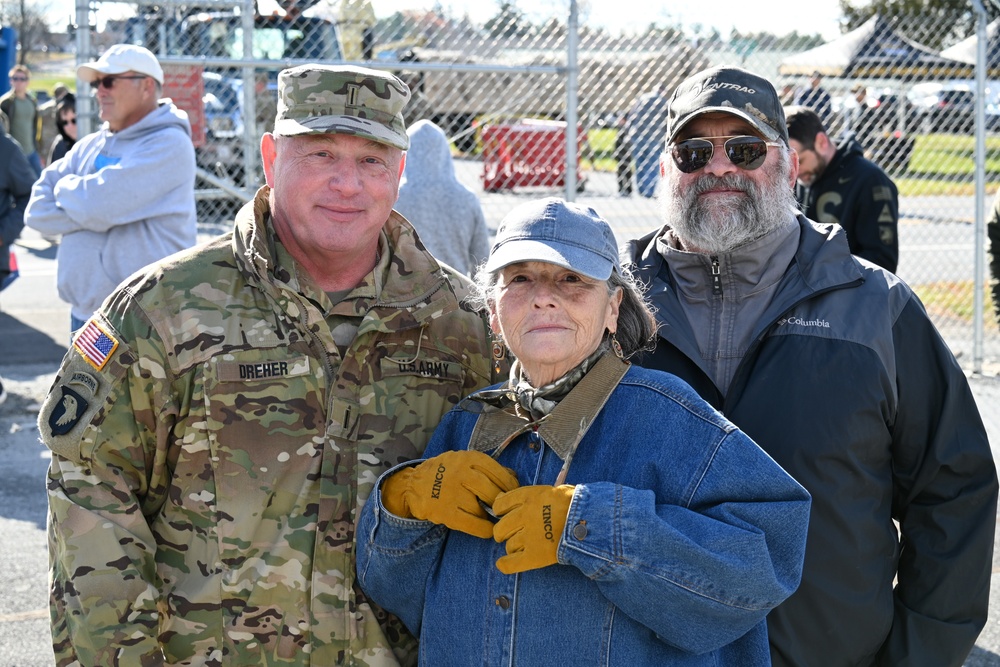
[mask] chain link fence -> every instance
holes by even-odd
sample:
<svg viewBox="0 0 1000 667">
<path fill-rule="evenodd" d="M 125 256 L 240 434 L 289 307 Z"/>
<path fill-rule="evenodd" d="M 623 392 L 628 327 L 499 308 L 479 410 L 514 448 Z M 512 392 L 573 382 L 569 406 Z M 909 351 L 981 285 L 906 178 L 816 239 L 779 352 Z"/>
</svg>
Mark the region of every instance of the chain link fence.
<svg viewBox="0 0 1000 667">
<path fill-rule="evenodd" d="M 658 158 L 660 136 L 651 155 L 640 135 L 627 142 L 624 127 L 628 110 L 643 96 L 658 91 L 666 97 L 686 75 L 715 64 L 738 64 L 770 79 L 789 103 L 816 81 L 831 96 L 827 123 L 832 137 L 857 137 L 869 157 L 890 173 L 900 191 L 899 273 L 920 295 L 938 327 L 965 365 L 970 366 L 979 335 L 987 364 L 1000 361 L 1000 336 L 985 280 L 976 281 L 976 118 L 981 107 L 985 133 L 986 212 L 1000 178 L 1000 69 L 990 71 L 983 100 L 975 92 L 975 35 L 937 19 L 905 21 L 876 17 L 850 33 L 826 42 L 818 37 L 704 34 L 695 40 L 682 29 L 651 26 L 640 34 L 613 34 L 576 16 L 575 3 L 558 2 L 527 17 L 511 3 L 501 3 L 494 18 L 478 23 L 437 6 L 378 14 L 366 0 L 346 0 L 304 8 L 290 0 L 274 14 L 255 15 L 256 3 L 209 0 L 193 5 L 80 2 L 77 20 L 84 26 L 102 14 L 113 15 L 101 28 L 78 36 L 79 61 L 95 57 L 109 44 L 122 41 L 144 44 L 159 55 L 167 72 L 166 92 L 193 118 L 199 167 L 199 213 L 203 225 L 227 228 L 233 212 L 263 181 L 257 150 L 259 138 L 273 123 L 277 71 L 302 62 L 345 61 L 391 70 L 409 83 L 414 95 L 406 113 L 408 122 L 427 117 L 443 128 L 453 142 L 457 177 L 478 194 L 492 228 L 510 208 L 527 198 L 557 194 L 592 205 L 612 223 L 621 242 L 659 226 L 650 167 Z M 646 107 L 652 115 L 663 112 L 649 97 Z"/>
</svg>

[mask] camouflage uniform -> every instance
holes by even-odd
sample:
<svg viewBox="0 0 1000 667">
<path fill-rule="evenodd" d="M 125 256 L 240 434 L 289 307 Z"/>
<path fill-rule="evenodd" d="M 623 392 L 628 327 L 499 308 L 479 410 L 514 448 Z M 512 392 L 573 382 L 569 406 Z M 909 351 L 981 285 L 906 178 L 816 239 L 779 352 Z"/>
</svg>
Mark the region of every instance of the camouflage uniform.
<svg viewBox="0 0 1000 667">
<path fill-rule="evenodd" d="M 337 306 L 311 283 L 272 234 L 266 186 L 238 215 L 234 232 L 146 268 L 122 286 L 86 326 L 65 360 L 39 418 L 40 432 L 54 454 L 49 474 L 52 623 L 57 664 L 110 665 L 396 665 L 416 662 L 415 642 L 398 621 L 370 603 L 355 582 L 354 521 L 377 477 L 391 466 L 419 456 L 442 415 L 462 397 L 492 382 L 486 320 L 459 305 L 467 287 L 460 277 L 439 265 L 420 245 L 411 226 L 394 212 L 384 227 L 376 269 Z"/>
</svg>

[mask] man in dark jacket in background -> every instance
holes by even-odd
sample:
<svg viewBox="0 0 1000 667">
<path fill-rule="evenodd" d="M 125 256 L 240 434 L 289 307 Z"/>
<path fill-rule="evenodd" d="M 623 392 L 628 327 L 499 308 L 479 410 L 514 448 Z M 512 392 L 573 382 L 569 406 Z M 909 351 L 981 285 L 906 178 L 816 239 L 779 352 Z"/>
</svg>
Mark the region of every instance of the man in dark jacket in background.
<svg viewBox="0 0 1000 667">
<path fill-rule="evenodd" d="M 801 106 L 785 108 L 790 147 L 799 155 L 799 171 L 795 194 L 800 206 L 807 217 L 818 222 L 839 224 L 846 232 L 851 253 L 868 260 L 892 272 L 896 271 L 898 260 L 898 193 L 895 184 L 881 168 L 865 158 L 861 144 L 853 138 L 846 139 L 839 145 L 834 144 L 818 115 L 811 109 Z"/>
<path fill-rule="evenodd" d="M 0 288 L 1 290 L 10 272 L 9 261 L 11 246 L 19 237 L 24 225 L 24 213 L 29 200 L 32 186 L 36 177 L 33 169 L 24 155 L 20 146 L 8 135 L 0 129 L 0 201 L 7 203 L 0 211 Z"/>
<path fill-rule="evenodd" d="M 645 284 L 660 325 L 655 348 L 637 362 L 679 375 L 757 442 L 813 495 L 802 583 L 799 590 L 767 617 L 772 658 L 777 667 L 903 665 L 923 667 L 960 667 L 987 621 L 998 488 L 993 456 L 967 379 L 911 289 L 893 274 L 850 254 L 845 233 L 838 225 L 814 223 L 796 212 L 792 189 L 798 173 L 798 155 L 789 148 L 784 113 L 771 83 L 740 68 L 722 67 L 704 71 L 680 84 L 670 102 L 660 195 L 665 226 L 625 246 L 623 260 Z"/>
<path fill-rule="evenodd" d="M 0 209 L 0 291 L 4 288 L 12 270 L 9 263 L 10 255 L 10 248 L 19 236 L 24 226 L 23 218 L 35 177 L 35 172 L 24 155 L 20 146 L 0 128 L 0 201 L 4 201 L 7 205 Z M 6 399 L 6 390 L 0 377 L 0 404 Z"/>
</svg>

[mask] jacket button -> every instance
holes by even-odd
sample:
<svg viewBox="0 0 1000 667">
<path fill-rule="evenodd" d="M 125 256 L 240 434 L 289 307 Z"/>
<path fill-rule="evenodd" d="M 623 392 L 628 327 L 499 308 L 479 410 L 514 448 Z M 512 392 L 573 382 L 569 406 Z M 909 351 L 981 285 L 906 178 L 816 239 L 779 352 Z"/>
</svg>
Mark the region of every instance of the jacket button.
<svg viewBox="0 0 1000 667">
<path fill-rule="evenodd" d="M 510 605 L 510 599 L 506 596 L 500 596 L 495 599 L 495 604 L 501 608 L 505 610 L 509 609 Z"/>
<path fill-rule="evenodd" d="M 588 532 L 585 521 L 580 521 L 573 527 L 572 532 L 573 537 L 578 540 L 583 540 L 587 537 Z"/>
</svg>

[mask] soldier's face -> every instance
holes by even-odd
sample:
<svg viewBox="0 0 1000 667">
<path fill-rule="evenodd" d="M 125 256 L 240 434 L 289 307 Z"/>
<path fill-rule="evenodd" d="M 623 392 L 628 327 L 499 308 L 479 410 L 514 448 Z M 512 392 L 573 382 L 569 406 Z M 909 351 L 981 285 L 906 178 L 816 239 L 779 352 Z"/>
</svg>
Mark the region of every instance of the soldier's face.
<svg viewBox="0 0 1000 667">
<path fill-rule="evenodd" d="M 284 245 L 298 259 L 306 255 L 327 268 L 341 262 L 354 262 L 375 249 L 379 232 L 388 218 L 397 198 L 400 178 L 404 163 L 401 150 L 360 137 L 334 134 L 275 137 L 266 133 L 261 144 L 266 183 L 272 188 L 272 215 L 276 232 Z"/>
</svg>

